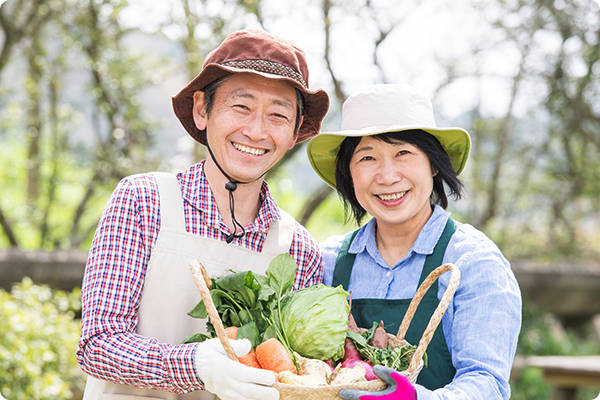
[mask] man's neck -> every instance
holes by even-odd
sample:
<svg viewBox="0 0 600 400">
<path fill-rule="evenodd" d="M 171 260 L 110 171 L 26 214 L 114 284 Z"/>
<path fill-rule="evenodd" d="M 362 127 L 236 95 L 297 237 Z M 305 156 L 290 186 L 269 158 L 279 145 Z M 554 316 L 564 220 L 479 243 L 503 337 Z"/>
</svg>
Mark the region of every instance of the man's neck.
<svg viewBox="0 0 600 400">
<path fill-rule="evenodd" d="M 235 218 L 244 227 L 253 222 L 257 216 L 261 206 L 260 194 L 263 181 L 263 177 L 253 182 L 237 184 L 237 189 L 233 191 Z M 204 165 L 204 173 L 207 179 L 215 200 L 218 209 L 226 225 L 234 232 L 234 224 L 231 217 L 229 193 L 225 186 L 229 181 L 210 159 L 207 159 Z"/>
</svg>

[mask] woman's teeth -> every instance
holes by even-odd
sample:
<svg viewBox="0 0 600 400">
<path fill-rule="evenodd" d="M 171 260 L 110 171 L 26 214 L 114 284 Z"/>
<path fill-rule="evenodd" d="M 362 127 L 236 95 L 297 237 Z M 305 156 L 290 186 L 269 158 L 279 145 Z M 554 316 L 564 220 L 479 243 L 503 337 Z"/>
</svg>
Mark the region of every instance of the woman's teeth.
<svg viewBox="0 0 600 400">
<path fill-rule="evenodd" d="M 405 192 L 401 192 L 392 194 L 386 194 L 378 195 L 379 198 L 385 201 L 392 201 L 400 199 L 401 197 L 405 195 L 407 191 L 403 191 Z"/>
<path fill-rule="evenodd" d="M 264 154 L 266 151 L 264 149 L 260 149 L 252 148 L 242 145 L 235 143 L 233 143 L 233 145 L 236 149 L 240 151 L 251 155 L 258 156 Z"/>
</svg>

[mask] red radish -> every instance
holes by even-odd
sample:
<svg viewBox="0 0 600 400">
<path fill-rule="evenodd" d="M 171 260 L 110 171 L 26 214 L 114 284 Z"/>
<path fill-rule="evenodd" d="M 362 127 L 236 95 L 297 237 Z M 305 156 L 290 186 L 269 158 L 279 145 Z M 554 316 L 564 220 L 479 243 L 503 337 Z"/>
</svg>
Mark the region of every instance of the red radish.
<svg viewBox="0 0 600 400">
<path fill-rule="evenodd" d="M 344 355 L 342 359 L 342 367 L 344 367 L 350 362 L 356 360 L 363 360 L 359 352 L 356 348 L 352 339 L 346 337 L 344 345 Z"/>
</svg>

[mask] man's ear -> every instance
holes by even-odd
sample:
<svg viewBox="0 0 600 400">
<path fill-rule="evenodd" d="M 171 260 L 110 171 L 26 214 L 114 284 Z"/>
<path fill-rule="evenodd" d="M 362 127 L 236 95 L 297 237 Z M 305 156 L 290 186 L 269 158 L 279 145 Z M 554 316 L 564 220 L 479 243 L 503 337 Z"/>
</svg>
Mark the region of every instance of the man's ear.
<svg viewBox="0 0 600 400">
<path fill-rule="evenodd" d="M 297 141 L 299 134 L 299 130 L 302 125 L 304 116 L 300 116 L 300 120 L 298 124 L 298 128 L 294 133 L 294 139 L 292 143 L 290 144 L 289 149 L 293 148 Z"/>
<path fill-rule="evenodd" d="M 206 110 L 204 98 L 204 92 L 200 91 L 196 91 L 193 96 L 194 101 L 193 110 L 193 117 L 195 124 L 198 129 L 202 131 L 202 130 L 206 129 L 207 121 L 206 114 Z"/>
</svg>

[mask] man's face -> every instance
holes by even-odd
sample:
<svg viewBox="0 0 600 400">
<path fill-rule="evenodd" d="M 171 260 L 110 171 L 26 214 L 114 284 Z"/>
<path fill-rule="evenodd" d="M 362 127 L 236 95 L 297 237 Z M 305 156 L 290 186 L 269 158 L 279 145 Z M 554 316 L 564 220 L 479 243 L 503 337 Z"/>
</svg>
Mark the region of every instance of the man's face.
<svg viewBox="0 0 600 400">
<path fill-rule="evenodd" d="M 294 132 L 296 117 L 296 92 L 292 86 L 284 82 L 246 73 L 235 73 L 218 87 L 210 115 L 206 115 L 204 104 L 204 93 L 196 92 L 194 98 L 194 120 L 199 130 L 206 129 L 208 142 L 216 160 L 223 169 L 232 179 L 244 182 L 249 182 L 257 179 L 277 163 L 295 143 L 296 139 Z M 212 159 L 208 158 L 207 161 L 212 163 Z"/>
</svg>

